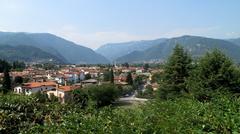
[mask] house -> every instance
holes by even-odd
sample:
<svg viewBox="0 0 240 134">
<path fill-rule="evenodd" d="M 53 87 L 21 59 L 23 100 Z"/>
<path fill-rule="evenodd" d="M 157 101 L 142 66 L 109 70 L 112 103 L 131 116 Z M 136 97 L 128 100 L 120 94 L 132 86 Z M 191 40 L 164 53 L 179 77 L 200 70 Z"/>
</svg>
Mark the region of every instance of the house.
<svg viewBox="0 0 240 134">
<path fill-rule="evenodd" d="M 51 90 L 46 92 L 49 98 L 51 98 L 51 96 L 56 96 L 56 97 L 60 99 L 58 100 L 62 103 L 65 103 L 67 100 L 71 98 L 71 91 L 75 90 L 80 88 L 80 86 L 57 86 L 56 90 Z"/>
<path fill-rule="evenodd" d="M 27 95 L 31 95 L 32 93 L 36 93 L 40 91 L 41 92 L 49 91 L 51 90 L 55 90 L 56 88 L 57 83 L 53 81 L 48 81 L 50 82 L 38 82 L 24 83 L 23 86 L 19 87 L 15 87 L 14 90 L 15 93 L 22 93 Z"/>
</svg>

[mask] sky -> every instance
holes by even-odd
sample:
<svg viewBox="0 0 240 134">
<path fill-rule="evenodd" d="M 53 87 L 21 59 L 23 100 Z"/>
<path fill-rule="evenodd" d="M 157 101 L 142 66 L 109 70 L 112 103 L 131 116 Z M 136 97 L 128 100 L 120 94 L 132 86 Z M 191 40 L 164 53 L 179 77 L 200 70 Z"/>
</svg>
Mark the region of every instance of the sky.
<svg viewBox="0 0 240 134">
<path fill-rule="evenodd" d="M 124 42 L 136 40 L 148 40 L 160 38 L 168 38 L 186 35 L 196 35 L 223 39 L 240 37 L 240 0 L 0 0 L 0 31 L 15 32 L 48 33 L 52 33 L 87 47 L 95 49 L 104 44 L 109 43 Z"/>
</svg>

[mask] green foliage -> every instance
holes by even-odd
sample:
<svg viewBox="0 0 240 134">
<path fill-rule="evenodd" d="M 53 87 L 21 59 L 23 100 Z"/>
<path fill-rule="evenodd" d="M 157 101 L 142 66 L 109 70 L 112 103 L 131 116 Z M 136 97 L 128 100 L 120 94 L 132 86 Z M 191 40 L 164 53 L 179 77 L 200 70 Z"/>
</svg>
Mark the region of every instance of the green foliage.
<svg viewBox="0 0 240 134">
<path fill-rule="evenodd" d="M 85 80 L 91 79 L 91 74 L 87 73 L 85 76 Z"/>
<path fill-rule="evenodd" d="M 145 71 L 148 71 L 149 67 L 149 64 L 144 64 L 143 68 L 144 68 Z"/>
<path fill-rule="evenodd" d="M 20 76 L 16 76 L 14 80 L 14 83 L 17 84 L 22 84 L 23 82 L 23 78 Z"/>
<path fill-rule="evenodd" d="M 207 54 L 199 60 L 199 63 L 197 63 L 196 68 L 192 73 L 190 78 L 188 82 L 188 87 L 196 96 L 201 97 L 206 96 L 204 97 L 210 96 L 211 92 L 215 92 L 215 90 L 227 90 L 235 92 L 239 92 L 240 90 L 240 82 L 239 80 L 240 76 L 240 72 L 233 63 L 228 57 L 218 50 L 214 50 L 213 52 Z"/>
<path fill-rule="evenodd" d="M 154 99 L 155 98 L 155 94 L 156 94 L 153 90 L 152 86 L 148 85 L 145 90 L 141 91 L 143 90 L 139 90 L 137 94 L 137 97 L 140 98 Z"/>
<path fill-rule="evenodd" d="M 109 70 L 105 70 L 103 74 L 104 78 L 103 77 L 104 81 L 110 81 L 110 71 Z"/>
<path fill-rule="evenodd" d="M 127 76 L 126 81 L 129 85 L 133 85 L 133 80 L 131 72 L 128 72 Z"/>
<path fill-rule="evenodd" d="M 110 84 L 102 84 L 104 85 L 96 86 L 92 86 L 87 89 L 88 91 L 88 93 L 89 99 L 93 101 L 97 108 L 98 107 L 105 106 L 111 104 L 114 100 L 118 98 L 119 94 L 119 91 L 118 90 L 114 85 Z"/>
<path fill-rule="evenodd" d="M 48 95 L 40 92 L 40 91 L 32 95 L 36 98 L 36 101 L 40 103 L 44 103 L 49 101 Z"/>
<path fill-rule="evenodd" d="M 188 98 L 178 98 L 174 100 L 160 101 L 152 101 L 143 105 L 133 108 L 116 108 L 106 107 L 92 111 L 84 110 L 69 104 L 65 105 L 61 105 L 57 103 L 41 103 L 31 96 L 5 95 L 0 97 L 0 127 L 1 125 L 0 133 L 124 133 L 128 134 L 137 133 L 239 133 L 240 122 L 239 118 L 240 114 L 240 99 L 236 97 L 231 97 L 229 93 L 220 92 L 215 94 L 214 99 L 207 103 L 202 103 L 194 99 Z"/>
<path fill-rule="evenodd" d="M 155 82 L 160 83 L 163 79 L 163 72 L 157 72 L 159 73 L 155 73 L 152 75 L 152 79 L 151 82 L 154 83 Z"/>
<path fill-rule="evenodd" d="M 74 90 L 72 93 L 73 97 L 72 98 L 72 102 L 73 100 L 74 104 L 78 105 L 80 108 L 85 108 L 88 104 L 89 98 L 88 94 L 87 89 L 76 89 L 78 90 Z"/>
<path fill-rule="evenodd" d="M 133 86 L 127 85 L 125 86 L 121 86 L 117 88 L 120 90 L 120 95 L 123 96 L 128 94 L 132 94 L 134 91 L 134 90 Z"/>
<path fill-rule="evenodd" d="M 21 71 L 26 68 L 26 66 L 24 62 L 14 61 L 12 64 L 12 69 L 16 71 Z"/>
<path fill-rule="evenodd" d="M 114 73 L 112 68 L 111 67 L 110 74 L 110 82 L 113 83 L 114 83 Z"/>
<path fill-rule="evenodd" d="M 8 93 L 11 89 L 11 79 L 9 73 L 9 69 L 7 68 L 5 68 L 4 73 L 3 83 L 2 86 L 2 90 L 4 94 Z"/>
<path fill-rule="evenodd" d="M 192 62 L 191 58 L 188 54 L 188 53 L 184 51 L 183 47 L 179 46 L 181 45 L 176 45 L 176 46 L 173 51 L 173 53 L 169 58 L 169 59 L 166 64 L 164 70 L 164 76 L 163 80 L 161 84 L 162 85 L 160 89 L 160 97 L 163 98 L 167 99 L 168 98 L 173 98 L 181 95 L 182 92 L 188 92 L 186 86 L 186 81 L 190 74 L 189 74 L 192 67 L 191 61 Z"/>
<path fill-rule="evenodd" d="M 6 68 L 11 69 L 11 66 L 7 61 L 3 60 L 0 59 L 0 73 L 3 73 L 5 69 Z"/>
</svg>

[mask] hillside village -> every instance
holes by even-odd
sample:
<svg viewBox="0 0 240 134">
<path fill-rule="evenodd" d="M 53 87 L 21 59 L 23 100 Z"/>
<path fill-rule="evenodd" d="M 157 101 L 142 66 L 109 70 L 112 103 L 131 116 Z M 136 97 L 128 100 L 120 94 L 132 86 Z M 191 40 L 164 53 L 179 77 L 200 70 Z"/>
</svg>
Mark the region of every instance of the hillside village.
<svg viewBox="0 0 240 134">
<path fill-rule="evenodd" d="M 60 102 L 64 103 L 69 98 L 72 91 L 93 85 L 100 85 L 104 84 L 111 83 L 110 77 L 111 69 L 113 70 L 113 83 L 119 87 L 123 87 L 129 85 L 133 87 L 133 88 L 130 93 L 123 94 L 126 96 L 136 91 L 140 91 L 143 92 L 147 87 L 151 87 L 153 90 L 157 90 L 158 86 L 157 82 L 152 80 L 152 75 L 158 73 L 162 71 L 158 69 L 140 67 L 116 65 L 115 66 L 107 67 L 94 66 L 84 67 L 73 65 L 64 65 L 55 69 L 43 69 L 42 67 L 38 67 L 33 65 L 30 65 L 21 71 L 15 71 L 13 70 L 9 73 L 11 78 L 13 81 L 17 78 L 22 77 L 23 81 L 19 83 L 13 83 L 12 86 L 14 93 L 18 94 L 29 95 L 39 92 L 47 94 L 49 98 L 53 95 L 58 98 Z M 127 79 L 129 73 L 132 79 L 136 83 L 134 87 L 133 83 L 129 83 Z M 0 72 L 0 80 L 3 79 L 4 74 Z"/>
</svg>

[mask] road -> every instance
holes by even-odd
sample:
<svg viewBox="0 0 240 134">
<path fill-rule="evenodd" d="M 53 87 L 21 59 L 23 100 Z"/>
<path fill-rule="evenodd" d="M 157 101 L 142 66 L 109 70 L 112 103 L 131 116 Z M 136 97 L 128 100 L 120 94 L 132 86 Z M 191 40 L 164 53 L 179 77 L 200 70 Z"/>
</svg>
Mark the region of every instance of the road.
<svg viewBox="0 0 240 134">
<path fill-rule="evenodd" d="M 147 99 L 141 98 L 137 98 L 136 95 L 136 91 L 135 93 L 128 97 L 123 97 L 119 98 L 119 101 L 124 102 L 132 102 L 137 101 L 144 102 L 149 100 Z"/>
</svg>

